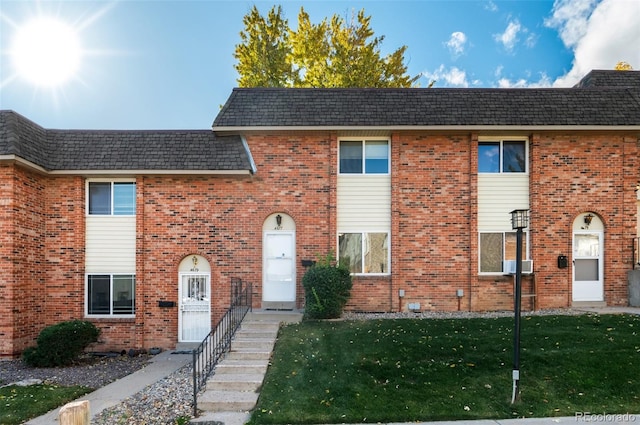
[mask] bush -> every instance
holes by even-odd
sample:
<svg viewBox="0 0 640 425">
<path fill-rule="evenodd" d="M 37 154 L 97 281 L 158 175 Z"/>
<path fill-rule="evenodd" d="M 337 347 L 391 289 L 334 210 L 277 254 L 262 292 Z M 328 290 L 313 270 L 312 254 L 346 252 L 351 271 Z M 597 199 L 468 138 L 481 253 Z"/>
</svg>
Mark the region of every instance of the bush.
<svg viewBox="0 0 640 425">
<path fill-rule="evenodd" d="M 72 364 L 84 351 L 87 346 L 92 343 L 97 341 L 100 331 L 96 326 L 89 322 L 77 320 L 63 322 L 44 328 L 40 333 L 37 339 L 37 346 L 27 348 L 23 353 L 23 359 L 27 364 L 37 367 L 47 367 L 64 366 Z"/>
<path fill-rule="evenodd" d="M 305 308 L 304 319 L 321 319 L 340 318 L 344 307 L 349 298 L 352 285 L 352 281 L 350 273 L 346 267 L 335 264 L 335 261 L 332 255 L 328 255 L 327 257 L 309 268 L 303 277 L 303 284 L 305 291 Z"/>
</svg>

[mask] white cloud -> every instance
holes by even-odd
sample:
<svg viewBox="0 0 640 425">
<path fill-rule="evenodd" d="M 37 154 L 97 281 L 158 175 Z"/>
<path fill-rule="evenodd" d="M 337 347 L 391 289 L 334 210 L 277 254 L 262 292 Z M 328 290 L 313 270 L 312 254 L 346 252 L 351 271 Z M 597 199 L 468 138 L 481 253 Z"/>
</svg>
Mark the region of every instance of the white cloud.
<svg viewBox="0 0 640 425">
<path fill-rule="evenodd" d="M 446 70 L 444 65 L 440 65 L 439 68 L 432 72 L 425 71 L 421 74 L 430 81 L 436 80 L 436 86 L 441 87 L 445 86 L 448 87 L 468 87 L 469 85 L 467 78 L 466 72 L 456 67 L 452 67 Z M 478 84 L 478 82 L 474 82 L 474 84 Z"/>
<path fill-rule="evenodd" d="M 484 4 L 484 9 L 492 12 L 496 12 L 498 11 L 498 7 L 496 3 L 495 3 L 491 0 L 490 0 Z"/>
<path fill-rule="evenodd" d="M 448 48 L 451 54 L 455 57 L 462 55 L 465 51 L 467 39 L 466 35 L 462 32 L 457 31 L 452 33 L 450 38 L 445 44 Z"/>
<path fill-rule="evenodd" d="M 539 80 L 535 82 L 532 82 L 527 79 L 522 78 L 517 80 L 510 80 L 505 77 L 499 78 L 498 83 L 498 87 L 503 88 L 547 88 L 552 86 L 552 82 L 550 78 L 544 73 L 542 73 Z"/>
<path fill-rule="evenodd" d="M 640 37 L 640 3 L 636 0 L 603 0 L 599 2 L 592 0 L 556 0 L 553 9 L 553 16 L 546 21 L 547 25 L 558 30 L 561 38 L 567 47 L 574 51 L 574 58 L 571 70 L 554 81 L 554 86 L 563 87 L 569 87 L 575 85 L 585 74 L 594 69 L 614 69 L 616 63 L 620 61 L 626 61 L 635 69 L 640 69 L 640 51 L 638 44 Z"/>
<path fill-rule="evenodd" d="M 545 26 L 552 28 L 558 29 L 560 37 L 565 45 L 570 48 L 574 47 L 586 34 L 589 19 L 593 11 L 597 4 L 598 0 L 556 0 L 553 7 L 553 13 L 551 17 L 545 20 Z"/>
<path fill-rule="evenodd" d="M 518 20 L 514 20 L 509 23 L 505 31 L 501 34 L 495 34 L 494 39 L 505 47 L 506 50 L 511 51 L 513 50 L 518 40 L 518 34 L 522 29 L 522 27 Z"/>
<path fill-rule="evenodd" d="M 524 42 L 524 43 L 527 48 L 531 48 L 535 47 L 536 44 L 539 37 L 535 34 L 533 33 L 529 33 L 527 37 Z"/>
</svg>

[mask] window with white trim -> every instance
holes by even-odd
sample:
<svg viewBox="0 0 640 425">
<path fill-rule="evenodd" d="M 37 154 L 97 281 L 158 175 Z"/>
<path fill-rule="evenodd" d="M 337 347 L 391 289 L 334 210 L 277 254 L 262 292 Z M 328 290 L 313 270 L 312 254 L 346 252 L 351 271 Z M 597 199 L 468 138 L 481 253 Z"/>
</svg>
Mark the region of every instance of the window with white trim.
<svg viewBox="0 0 640 425">
<path fill-rule="evenodd" d="M 527 173 L 527 165 L 526 142 L 522 140 L 500 140 L 498 141 L 483 141 L 478 143 L 478 173 Z"/>
<path fill-rule="evenodd" d="M 135 275 L 119 274 L 89 274 L 87 277 L 86 303 L 88 316 L 118 316 L 127 315 L 131 316 L 135 314 Z"/>
<path fill-rule="evenodd" d="M 517 246 L 516 232 L 480 232 L 479 251 L 480 273 L 488 273 L 503 274 L 503 265 L 505 260 L 516 260 L 516 250 Z M 523 232 L 522 260 L 527 260 L 527 232 Z"/>
<path fill-rule="evenodd" d="M 90 181 L 88 184 L 88 194 L 87 198 L 88 202 L 87 210 L 89 215 L 136 215 L 136 183 L 129 181 Z"/>
<path fill-rule="evenodd" d="M 389 142 L 386 140 L 341 140 L 339 151 L 339 170 L 340 174 L 389 174 Z"/>
<path fill-rule="evenodd" d="M 338 255 L 339 263 L 347 266 L 352 274 L 389 274 L 389 264 L 388 233 L 339 233 L 338 244 Z"/>
</svg>

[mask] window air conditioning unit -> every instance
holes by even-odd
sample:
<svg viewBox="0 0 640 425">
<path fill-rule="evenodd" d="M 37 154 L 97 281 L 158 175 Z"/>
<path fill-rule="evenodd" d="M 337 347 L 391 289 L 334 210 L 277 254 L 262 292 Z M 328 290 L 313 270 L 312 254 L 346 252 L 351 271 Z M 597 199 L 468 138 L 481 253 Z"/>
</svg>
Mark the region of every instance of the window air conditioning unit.
<svg viewBox="0 0 640 425">
<path fill-rule="evenodd" d="M 516 260 L 504 260 L 503 263 L 503 272 L 507 274 L 516 274 Z M 529 274 L 533 273 L 533 260 L 522 260 L 522 274 Z"/>
</svg>

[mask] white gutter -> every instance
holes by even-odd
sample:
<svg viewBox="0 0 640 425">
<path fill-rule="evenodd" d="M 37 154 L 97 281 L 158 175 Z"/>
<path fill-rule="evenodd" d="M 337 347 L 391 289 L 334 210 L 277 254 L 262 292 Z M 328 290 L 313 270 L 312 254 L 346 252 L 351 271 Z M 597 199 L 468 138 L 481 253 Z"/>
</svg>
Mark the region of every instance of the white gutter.
<svg viewBox="0 0 640 425">
<path fill-rule="evenodd" d="M 0 155 L 0 162 L 14 162 L 43 174 L 52 175 L 89 175 L 93 176 L 98 175 L 124 175 L 128 176 L 135 175 L 249 175 L 255 172 L 255 165 L 252 160 L 252 170 L 183 170 L 174 170 L 152 169 L 148 170 L 142 169 L 116 169 L 112 170 L 98 169 L 56 170 L 48 170 L 32 162 L 12 154 L 10 155 Z"/>
<path fill-rule="evenodd" d="M 212 127 L 213 131 L 219 133 L 240 133 L 250 131 L 277 132 L 282 131 L 503 131 L 507 130 L 511 131 L 515 130 L 522 131 L 640 131 L 640 125 L 599 126 L 595 125 L 477 125 L 437 125 L 433 126 L 407 125 L 402 125 L 398 126 L 224 126 Z"/>
</svg>

